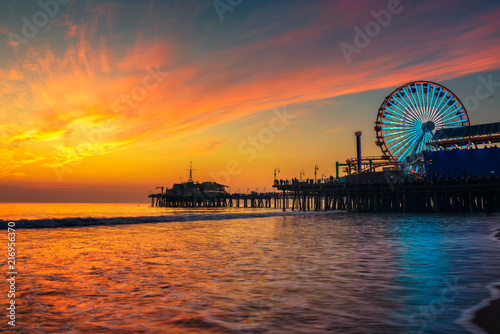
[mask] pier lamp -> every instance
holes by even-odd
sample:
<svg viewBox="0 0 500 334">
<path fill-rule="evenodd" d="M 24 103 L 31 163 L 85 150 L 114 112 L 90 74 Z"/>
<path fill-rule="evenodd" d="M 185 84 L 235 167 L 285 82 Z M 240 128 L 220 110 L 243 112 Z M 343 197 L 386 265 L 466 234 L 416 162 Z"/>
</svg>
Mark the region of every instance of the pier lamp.
<svg viewBox="0 0 500 334">
<path fill-rule="evenodd" d="M 305 172 L 303 171 L 301 171 L 300 174 L 300 182 L 302 182 L 302 176 L 305 176 Z"/>
<path fill-rule="evenodd" d="M 317 172 L 319 168 L 318 164 L 316 164 L 314 170 L 315 180 L 315 184 L 317 181 Z"/>
</svg>

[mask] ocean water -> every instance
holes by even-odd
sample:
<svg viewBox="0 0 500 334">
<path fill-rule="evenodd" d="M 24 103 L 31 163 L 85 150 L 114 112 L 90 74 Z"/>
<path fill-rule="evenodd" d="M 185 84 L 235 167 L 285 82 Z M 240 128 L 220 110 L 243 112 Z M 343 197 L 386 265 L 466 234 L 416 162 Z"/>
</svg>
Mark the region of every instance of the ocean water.
<svg viewBox="0 0 500 334">
<path fill-rule="evenodd" d="M 257 213 L 268 212 L 277 212 L 273 209 L 231 208 L 170 208 L 153 207 L 147 203 L 0 203 L 0 219 L 5 220 L 19 220 L 23 219 L 36 220 L 47 219 L 80 218 L 93 217 L 97 218 L 142 217 L 151 217 L 196 214 L 232 213 L 253 212 Z"/>
<path fill-rule="evenodd" d="M 24 207 L 24 218 L 37 219 L 32 223 L 49 228 L 20 228 L 16 230 L 17 259 L 16 330 L 28 333 L 468 333 L 481 332 L 468 321 L 472 309 L 490 296 L 488 285 L 500 280 L 500 242 L 491 235 L 500 227 L 500 216 L 368 214 L 334 213 L 284 214 L 276 210 L 220 210 L 216 213 L 154 208 L 122 204 L 106 212 L 106 205 L 96 205 L 53 212 L 54 206 L 47 205 L 37 211 Z M 67 216 L 74 218 L 68 227 L 50 227 L 53 221 Z M 21 211 L 11 211 L 8 216 L 1 210 L 3 220 L 21 220 Z M 166 222 L 147 223 L 147 217 L 176 218 Z M 85 226 L 86 217 L 98 217 L 94 226 Z M 108 225 L 118 222 L 132 223 L 135 215 L 141 224 Z M 1 331 L 8 328 L 5 318 L 0 327 Z M 7 291 L 7 283 L 1 282 L 0 289 Z"/>
</svg>

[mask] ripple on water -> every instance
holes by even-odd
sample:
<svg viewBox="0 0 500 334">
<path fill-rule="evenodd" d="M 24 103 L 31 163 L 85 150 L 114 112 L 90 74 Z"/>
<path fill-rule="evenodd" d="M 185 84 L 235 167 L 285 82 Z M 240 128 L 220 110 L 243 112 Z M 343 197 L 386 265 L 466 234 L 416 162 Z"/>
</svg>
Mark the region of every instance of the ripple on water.
<svg viewBox="0 0 500 334">
<path fill-rule="evenodd" d="M 469 217 L 335 214 L 325 215 L 295 216 L 140 225 L 81 227 L 58 229 L 24 230 L 18 236 L 22 259 L 23 274 L 19 284 L 19 328 L 25 332 L 112 333 L 381 333 L 419 332 L 424 321 L 428 332 L 462 333 L 466 330 L 456 323 L 463 311 L 489 296 L 485 283 L 499 280 L 499 243 L 486 238 L 497 220 L 484 217 Z M 450 282 L 456 282 L 457 293 L 453 302 L 447 302 L 441 297 Z M 427 315 L 420 310 L 442 303 L 438 311 Z"/>
</svg>

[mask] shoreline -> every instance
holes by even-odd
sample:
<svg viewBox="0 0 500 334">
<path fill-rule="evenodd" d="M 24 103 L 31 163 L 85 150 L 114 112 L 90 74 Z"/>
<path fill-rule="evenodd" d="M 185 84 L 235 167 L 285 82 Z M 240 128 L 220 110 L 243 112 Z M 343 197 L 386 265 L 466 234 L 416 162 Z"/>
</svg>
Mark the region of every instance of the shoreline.
<svg viewBox="0 0 500 334">
<path fill-rule="evenodd" d="M 491 297 L 485 300 L 478 305 L 472 312 L 470 320 L 471 323 L 480 328 L 487 333 L 500 333 L 500 282 L 496 282 L 488 286 L 491 292 Z M 500 242 L 500 229 L 496 229 L 492 236 Z"/>
</svg>

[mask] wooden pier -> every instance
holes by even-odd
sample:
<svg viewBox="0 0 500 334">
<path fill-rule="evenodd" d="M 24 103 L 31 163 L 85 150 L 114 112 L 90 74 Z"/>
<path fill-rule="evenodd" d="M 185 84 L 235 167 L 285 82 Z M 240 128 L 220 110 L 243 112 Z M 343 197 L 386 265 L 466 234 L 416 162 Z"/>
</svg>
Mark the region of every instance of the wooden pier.
<svg viewBox="0 0 500 334">
<path fill-rule="evenodd" d="M 496 176 L 490 177 L 474 178 L 405 180 L 396 175 L 392 176 L 387 173 L 384 181 L 374 182 L 345 182 L 313 183 L 286 181 L 277 182 L 274 187 L 281 192 L 282 199 L 289 197 L 292 199 L 291 209 L 304 211 L 313 210 L 344 210 L 360 212 L 494 212 L 500 211 L 500 177 Z M 284 211 L 286 206 L 281 205 Z"/>
<path fill-rule="evenodd" d="M 147 197 L 151 198 L 151 205 L 159 207 L 229 207 L 260 208 L 281 208 L 282 202 L 282 195 L 275 192 L 273 193 L 258 193 L 244 194 L 236 193 L 232 194 L 226 193 L 214 193 L 182 194 L 171 194 L 167 193 L 151 194 Z"/>
<path fill-rule="evenodd" d="M 300 182 L 296 179 L 290 180 L 276 180 L 273 186 L 278 191 L 263 193 L 253 192 L 249 194 L 235 193 L 231 194 L 224 191 L 221 185 L 216 191 L 196 192 L 198 191 L 178 192 L 170 190 L 156 194 L 150 194 L 151 206 L 164 207 L 184 207 L 213 208 L 217 207 L 252 208 L 278 208 L 284 210 L 313 211 L 343 210 L 357 212 L 500 212 L 500 176 L 469 178 L 428 179 L 430 178 L 412 179 L 403 177 L 400 172 L 377 172 L 360 174 L 354 177 L 342 179 L 330 179 L 314 182 L 310 179 L 306 182 Z"/>
</svg>

